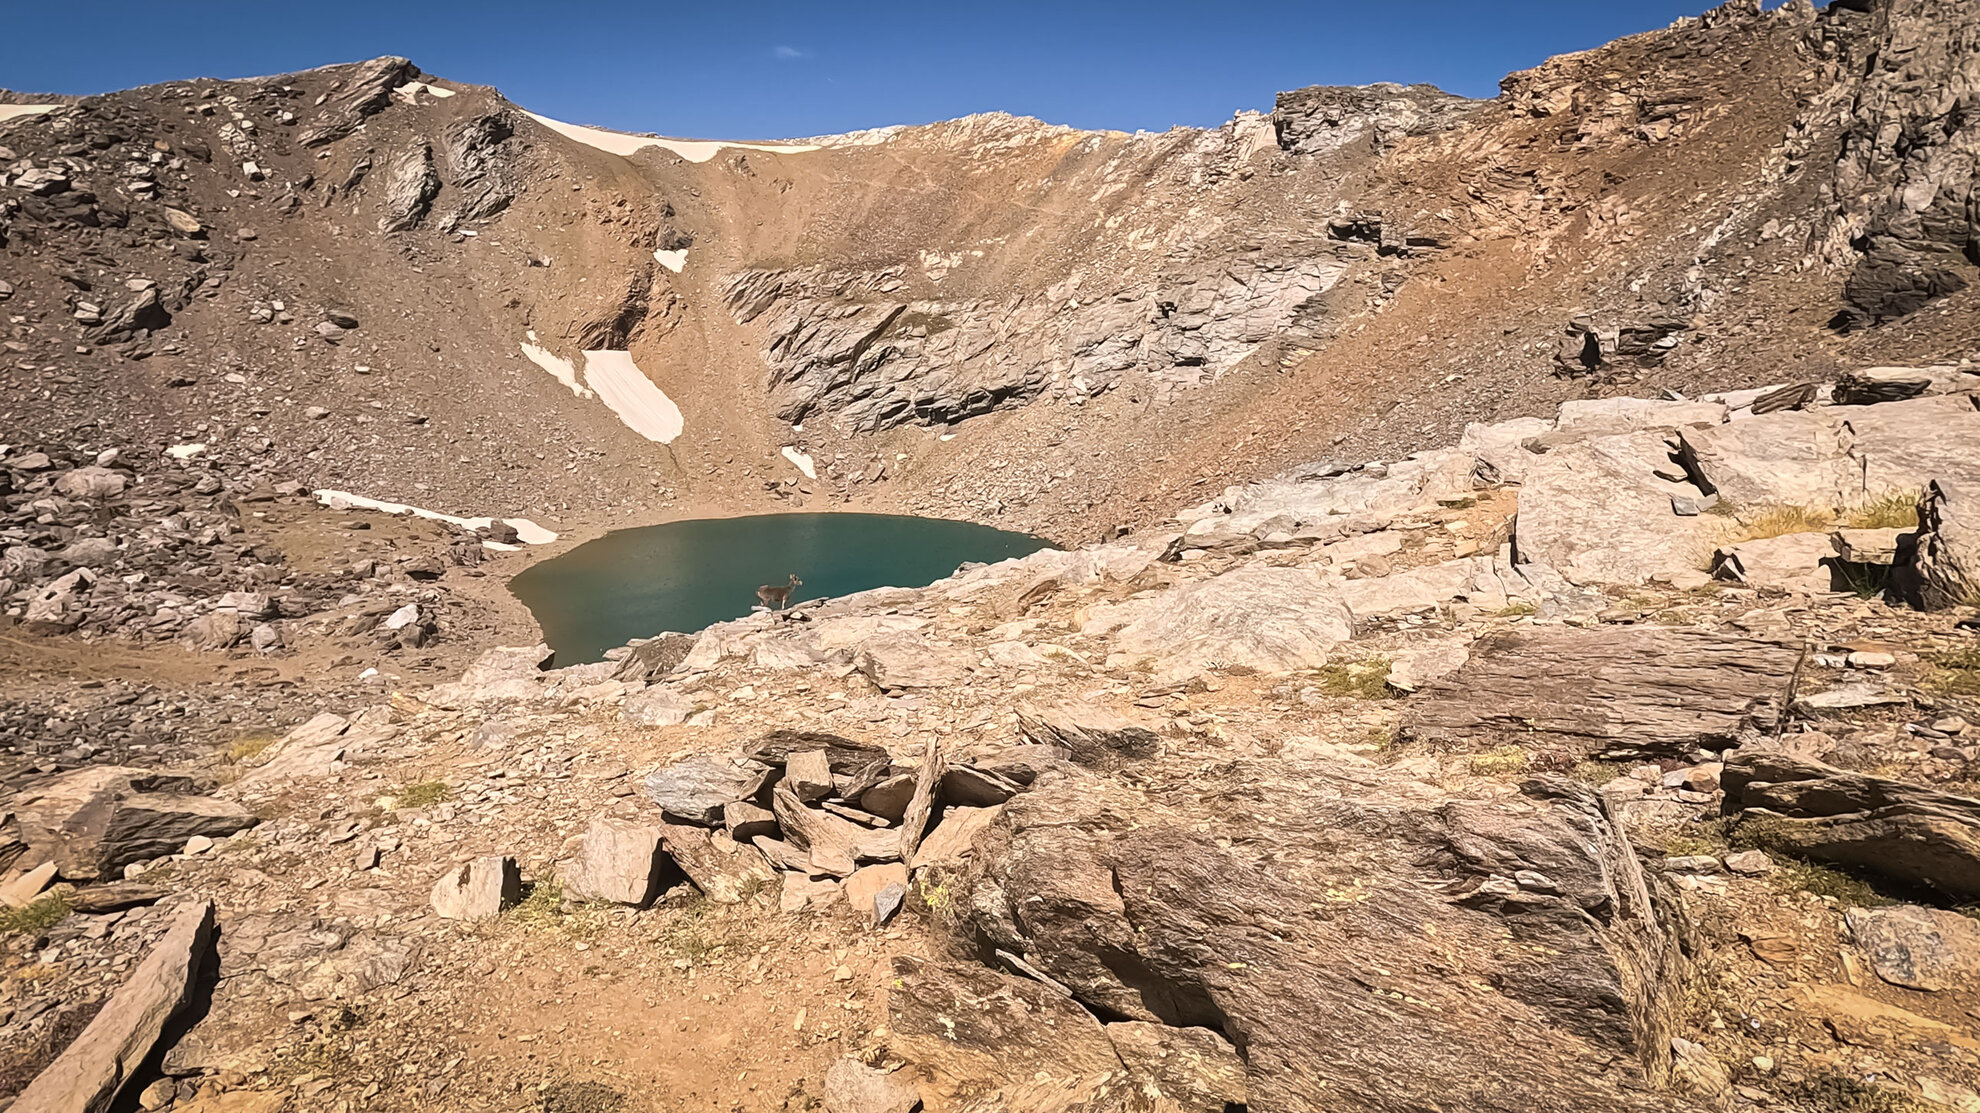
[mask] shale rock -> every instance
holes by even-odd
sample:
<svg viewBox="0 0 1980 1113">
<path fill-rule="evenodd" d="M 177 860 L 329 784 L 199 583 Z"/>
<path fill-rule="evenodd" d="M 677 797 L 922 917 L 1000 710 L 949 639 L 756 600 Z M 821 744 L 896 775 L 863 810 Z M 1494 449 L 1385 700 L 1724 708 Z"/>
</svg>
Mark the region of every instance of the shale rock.
<svg viewBox="0 0 1980 1113">
<path fill-rule="evenodd" d="M 432 907 L 440 918 L 472 921 L 492 918 L 521 900 L 523 894 L 519 870 L 513 858 L 492 854 L 453 867 L 435 881 L 430 894 Z"/>
<path fill-rule="evenodd" d="M 1971 985 L 1980 977 L 1980 923 L 1953 911 L 1909 905 L 1891 907 L 1850 909 L 1845 916 L 1851 932 L 1880 978 L 1891 984 L 1911 989 L 1936 992 Z"/>
<path fill-rule="evenodd" d="M 128 864 L 178 853 L 194 836 L 225 837 L 257 824 L 257 818 L 236 803 L 194 793 L 193 779 L 127 767 L 98 766 L 79 769 L 27 788 L 14 805 L 29 856 L 55 862 L 62 878 L 79 881 L 112 876 Z"/>
<path fill-rule="evenodd" d="M 594 821 L 584 835 L 577 854 L 562 875 L 566 891 L 577 897 L 644 907 L 657 897 L 663 883 L 666 860 L 661 847 L 663 825 L 657 822 L 643 822 L 605 814 Z"/>
</svg>

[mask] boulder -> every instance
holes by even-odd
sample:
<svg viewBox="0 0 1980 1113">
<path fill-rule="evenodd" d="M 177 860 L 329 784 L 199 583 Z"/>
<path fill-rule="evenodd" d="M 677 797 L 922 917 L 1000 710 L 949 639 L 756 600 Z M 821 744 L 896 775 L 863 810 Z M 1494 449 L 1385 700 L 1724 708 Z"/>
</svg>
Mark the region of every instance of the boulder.
<svg viewBox="0 0 1980 1113">
<path fill-rule="evenodd" d="M 444 919 L 473 921 L 493 918 L 522 899 L 522 889 L 519 870 L 514 858 L 491 854 L 459 864 L 436 879 L 430 893 L 430 902 L 437 915 Z"/>
<path fill-rule="evenodd" d="M 826 1073 L 823 1085 L 822 1105 L 825 1113 L 910 1113 L 921 1104 L 916 1090 L 900 1074 L 881 1071 L 867 1066 L 856 1059 L 847 1057 L 836 1060 Z"/>
<path fill-rule="evenodd" d="M 1755 731 L 1771 728 L 1783 712 L 1802 649 L 1795 643 L 1730 637 L 1698 630 L 1642 626 L 1577 629 L 1520 629 L 1479 641 L 1464 667 L 1425 688 L 1407 707 L 1400 727 L 1403 737 L 1476 752 L 1506 745 L 1565 752 L 1573 757 L 1687 756 L 1698 748 L 1725 749 Z"/>
<path fill-rule="evenodd" d="M 22 619 L 23 625 L 29 632 L 39 634 L 64 634 L 82 622 L 87 605 L 88 596 L 99 577 L 87 568 L 77 568 L 30 594 Z"/>
<path fill-rule="evenodd" d="M 195 836 L 226 837 L 256 824 L 259 819 L 236 803 L 196 793 L 193 779 L 123 766 L 85 767 L 28 787 L 14 804 L 29 859 L 54 861 L 62 878 L 77 882 L 113 876 L 128 864 L 176 854 Z"/>
<path fill-rule="evenodd" d="M 1584 437 L 1602 437 L 1648 430 L 1683 430 L 1695 427 L 1715 427 L 1727 421 L 1729 410 L 1723 402 L 1686 401 L 1628 398 L 1569 400 L 1560 406 L 1556 422 L 1556 434 L 1578 434 Z"/>
<path fill-rule="evenodd" d="M 779 903 L 780 910 L 786 913 L 794 913 L 816 908 L 822 909 L 838 898 L 841 882 L 835 878 L 812 878 L 805 869 L 785 871 L 782 875 L 782 886 Z"/>
<path fill-rule="evenodd" d="M 1836 555 L 1841 561 L 1857 564 L 1894 565 L 1897 561 L 1901 546 L 1901 539 L 1916 531 L 1894 528 L 1879 528 L 1871 529 L 1843 528 L 1832 533 Z"/>
<path fill-rule="evenodd" d="M 630 651 L 620 660 L 612 678 L 629 683 L 653 684 L 669 674 L 686 659 L 696 640 L 693 635 L 666 633 L 631 645 Z M 499 541 L 511 539 L 494 538 Z"/>
<path fill-rule="evenodd" d="M 804 803 L 814 803 L 832 794 L 834 785 L 827 753 L 821 749 L 791 754 L 786 764 L 783 783 Z"/>
<path fill-rule="evenodd" d="M 1853 501 L 1864 501 L 1896 492 L 1922 492 L 1934 479 L 1980 488 L 1980 455 L 1971 447 L 1980 441 L 1980 414 L 1975 395 L 1959 394 L 1927 397 L 1867 406 L 1835 407 L 1831 412 L 1843 418 L 1852 437 L 1851 455 L 1859 477 Z"/>
<path fill-rule="evenodd" d="M 1934 479 L 1919 507 L 1920 525 L 1912 567 L 1919 604 L 1933 610 L 1957 606 L 1980 607 L 1980 484 L 1966 485 Z"/>
<path fill-rule="evenodd" d="M 241 784 L 262 784 L 285 779 L 323 776 L 340 769 L 346 756 L 362 753 L 397 738 L 401 729 L 392 722 L 392 711 L 387 705 L 368 709 L 348 719 L 330 712 L 322 712 L 294 728 L 266 755 L 263 763 L 243 776 Z"/>
<path fill-rule="evenodd" d="M 751 760 L 776 768 L 786 765 L 792 754 L 813 750 L 825 750 L 829 769 L 835 774 L 851 775 L 877 762 L 891 762 L 893 756 L 884 748 L 829 733 L 812 731 L 774 730 L 759 736 L 746 751 Z"/>
<path fill-rule="evenodd" d="M 1274 674 L 1324 665 L 1330 652 L 1353 635 L 1353 621 L 1332 577 L 1316 569 L 1248 566 L 1113 608 L 1096 608 L 1086 633 L 1104 633 L 1107 625 L 1122 621 L 1115 638 L 1123 655 L 1151 663 L 1157 681 L 1173 681 L 1220 669 L 1247 669 Z"/>
<path fill-rule="evenodd" d="M 507 702 L 531 702 L 545 697 L 542 670 L 553 654 L 546 644 L 523 647 L 498 647 L 485 652 L 466 670 L 458 681 L 437 686 L 430 690 L 426 698 L 433 706 L 450 710 Z"/>
<path fill-rule="evenodd" d="M 1104 1029 L 1140 1093 L 1153 1101 L 1157 1109 L 1179 1113 L 1221 1113 L 1247 1104 L 1246 1069 L 1243 1060 L 1224 1038 L 1211 1029 L 1129 1021 L 1107 1024 Z"/>
<path fill-rule="evenodd" d="M 661 848 L 663 825 L 657 822 L 646 822 L 605 814 L 594 820 L 584 835 L 575 858 L 566 866 L 562 877 L 565 890 L 573 896 L 644 907 L 660 894 L 667 862 Z"/>
<path fill-rule="evenodd" d="M 1107 771 L 1157 756 L 1161 741 L 1153 728 L 1116 711 L 1088 703 L 1070 702 L 1047 707 L 1019 707 L 1017 714 L 1019 736 L 1035 745 L 1059 748 L 1073 761 L 1088 768 Z"/>
<path fill-rule="evenodd" d="M 106 467 L 88 466 L 71 470 L 56 478 L 55 487 L 58 493 L 70 498 L 95 500 L 117 498 L 125 493 L 129 482 L 127 474 Z"/>
<path fill-rule="evenodd" d="M 1126 1086 L 1127 1073 L 1100 1023 L 1080 1004 L 1039 982 L 1006 975 L 980 965 L 901 956 L 890 959 L 885 998 L 890 1050 L 918 1068 L 925 1078 L 924 1090 L 945 1103 L 936 1107 L 1069 1113 L 1075 1110 L 1109 1111 L 1126 1109 L 1103 1099 Z M 968 1095 L 975 1103 L 963 1107 L 957 1099 Z"/>
<path fill-rule="evenodd" d="M 975 656 L 966 650 L 934 644 L 919 634 L 896 634 L 876 638 L 866 643 L 857 654 L 857 666 L 875 685 L 885 690 L 940 688 L 962 683 Z"/>
<path fill-rule="evenodd" d="M 856 870 L 844 881 L 843 890 L 847 902 L 856 915 L 871 923 L 879 923 L 885 919 L 875 900 L 889 888 L 905 888 L 908 881 L 908 868 L 899 862 L 865 866 Z"/>
<path fill-rule="evenodd" d="M 204 900 L 191 902 L 174 912 L 166 932 L 124 984 L 120 986 L 73 1042 L 20 1093 L 9 1108 L 10 1113 L 100 1113 L 111 1108 L 156 1047 L 166 1027 L 192 997 L 197 980 L 212 955 L 215 932 L 213 905 Z"/>
<path fill-rule="evenodd" d="M 645 780 L 645 792 L 669 819 L 710 827 L 721 825 L 725 808 L 731 802 L 753 798 L 762 787 L 768 775 L 768 767 L 753 761 L 738 761 L 718 755 L 697 755 L 655 770 Z"/>
<path fill-rule="evenodd" d="M 1669 1041 L 1681 1017 L 1688 974 L 1674 896 L 1639 867 L 1635 853 L 1593 792 L 1563 777 L 1536 778 L 1519 795 L 1468 801 L 1386 769 L 1329 761 L 1238 761 L 1150 794 L 1076 770 L 1050 775 L 1010 803 L 965 871 L 946 881 L 974 951 L 1007 953 L 1074 995 L 1082 1010 L 1049 986 L 979 971 L 931 976 L 934 965 L 898 959 L 887 1005 L 898 1052 L 945 1075 L 974 1075 L 985 1087 L 1020 1083 L 1038 1070 L 1084 1080 L 1112 1070 L 1093 1039 L 1091 1015 L 1215 1031 L 1244 1051 L 1250 1109 L 1557 1109 L 1668 1110 Z"/>
<path fill-rule="evenodd" d="M 1657 574 L 1699 568 L 1712 549 L 1715 524 L 1698 517 L 1681 517 L 1673 512 L 1672 497 L 1697 498 L 1702 494 L 1693 484 L 1661 478 L 1657 472 L 1673 473 L 1672 452 L 1663 433 L 1639 432 L 1603 437 L 1557 447 L 1529 463 L 1525 484 L 1520 488 L 1515 543 L 1519 562 L 1549 564 L 1574 584 L 1640 584 Z"/>
<path fill-rule="evenodd" d="M 190 648 L 199 651 L 222 651 L 237 645 L 249 629 L 237 612 L 218 610 L 200 616 L 187 624 L 181 640 Z"/>
<path fill-rule="evenodd" d="M 915 852 L 911 865 L 917 869 L 928 866 L 952 866 L 960 864 L 968 855 L 978 839 L 996 820 L 1003 810 L 1001 805 L 989 807 L 946 807 L 939 823 L 928 833 Z"/>
<path fill-rule="evenodd" d="M 1726 812 L 1738 815 L 1737 828 L 1744 838 L 1805 858 L 1877 874 L 1907 885 L 1923 886 L 1962 900 L 1980 899 L 1980 801 L 1891 778 L 1852 772 L 1777 750 L 1744 746 L 1727 755 L 1722 777 Z"/>
<path fill-rule="evenodd" d="M 900 860 L 905 857 L 901 847 L 901 832 L 866 827 L 820 809 L 807 806 L 781 781 L 772 792 L 773 809 L 788 843 L 806 852 L 811 872 L 841 878 L 850 876 L 861 862 Z"/>
<path fill-rule="evenodd" d="M 1980 983 L 1980 923 L 1954 911 L 1910 905 L 1850 909 L 1846 914 L 1847 924 L 1859 948 L 1864 952 L 1878 976 L 1892 985 L 1929 992 L 1957 989 Z"/>
<path fill-rule="evenodd" d="M 662 727 L 683 724 L 694 712 L 694 703 L 681 693 L 660 685 L 653 685 L 626 698 L 621 707 L 621 718 L 631 724 L 648 727 Z"/>
<path fill-rule="evenodd" d="M 723 827 L 736 842 L 748 844 L 759 835 L 775 837 L 779 829 L 773 812 L 746 801 L 734 801 L 725 806 L 723 813 Z"/>
</svg>

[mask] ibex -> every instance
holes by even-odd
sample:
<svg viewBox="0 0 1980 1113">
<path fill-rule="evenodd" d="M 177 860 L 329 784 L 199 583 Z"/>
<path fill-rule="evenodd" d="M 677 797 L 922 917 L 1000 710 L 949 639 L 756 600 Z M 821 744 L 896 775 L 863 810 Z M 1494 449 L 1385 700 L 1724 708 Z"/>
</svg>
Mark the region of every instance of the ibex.
<svg viewBox="0 0 1980 1113">
<path fill-rule="evenodd" d="M 787 606 L 793 590 L 803 582 L 794 573 L 789 575 L 789 582 L 787 586 L 766 585 L 760 586 L 755 590 L 761 605 L 781 610 Z"/>
</svg>

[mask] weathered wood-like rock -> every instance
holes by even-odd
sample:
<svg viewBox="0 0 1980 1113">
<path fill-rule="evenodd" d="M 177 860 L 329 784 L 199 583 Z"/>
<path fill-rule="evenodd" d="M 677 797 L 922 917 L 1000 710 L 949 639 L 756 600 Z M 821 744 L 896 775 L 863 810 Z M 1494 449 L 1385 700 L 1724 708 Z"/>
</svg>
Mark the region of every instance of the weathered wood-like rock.
<svg viewBox="0 0 1980 1113">
<path fill-rule="evenodd" d="M 1154 757 L 1160 750 L 1160 738 L 1151 728 L 1110 709 L 1083 703 L 1067 703 L 1045 708 L 1020 708 L 1018 712 L 1018 734 L 1031 743 L 1062 748 L 1075 763 L 1092 769 L 1111 770 L 1136 761 Z"/>
<path fill-rule="evenodd" d="M 807 852 L 811 872 L 844 878 L 850 876 L 861 862 L 899 860 L 902 855 L 899 831 L 868 828 L 822 810 L 806 806 L 783 781 L 772 792 L 773 810 L 789 843 Z"/>
<path fill-rule="evenodd" d="M 521 900 L 522 890 L 519 870 L 513 857 L 490 855 L 459 864 L 436 879 L 430 893 L 430 903 L 440 918 L 472 921 L 491 918 Z"/>
<path fill-rule="evenodd" d="M 1956 912 L 1910 905 L 1881 908 L 1848 910 L 1846 917 L 1850 931 L 1880 978 L 1896 986 L 1932 992 L 1980 983 L 1980 924 Z"/>
<path fill-rule="evenodd" d="M 1630 627 L 1507 632 L 1477 644 L 1464 668 L 1427 688 L 1409 707 L 1401 727 L 1406 737 L 1470 749 L 1487 749 L 1504 744 L 1563 749 L 1583 755 L 1668 756 L 1735 745 L 1748 732 L 1773 726 L 1784 706 L 1801 649 L 1790 643 L 1728 637 L 1696 630 Z"/>
<path fill-rule="evenodd" d="M 1231 1107 L 1244 1107 L 1247 1101 L 1245 1064 L 1233 1047 L 1213 1030 L 1199 1027 L 1178 1027 L 1140 1022 L 1122 1022 L 1105 1025 L 1105 1031 L 1141 1093 L 1156 1102 L 1156 1108 L 1181 1113 L 1223 1113 Z"/>
<path fill-rule="evenodd" d="M 833 1063 L 825 1075 L 822 1102 L 825 1113 L 910 1113 L 921 1103 L 916 1090 L 900 1074 L 884 1072 L 867 1066 L 854 1058 L 841 1058 Z"/>
<path fill-rule="evenodd" d="M 573 896 L 644 907 L 660 893 L 667 863 L 661 849 L 663 824 L 604 815 L 595 819 L 584 835 L 578 852 L 563 874 L 564 889 Z"/>
<path fill-rule="evenodd" d="M 981 808 L 1001 804 L 1019 791 L 1021 787 L 995 773 L 965 765 L 950 765 L 943 774 L 939 788 L 939 799 L 948 804 Z"/>
<path fill-rule="evenodd" d="M 1385 770 L 1345 762 L 1243 762 L 1155 795 L 1083 773 L 1054 774 L 1012 800 L 963 875 L 946 882 L 979 951 L 1006 951 L 1065 987 L 1098 1015 L 1219 1031 L 1245 1050 L 1249 1107 L 1286 1110 L 1537 1109 L 1666 1110 L 1671 1043 L 1687 978 L 1674 899 L 1648 874 L 1596 795 L 1566 778 L 1535 778 L 1518 797 L 1466 801 Z M 1056 994 L 1033 984 L 1027 1001 L 1042 1015 L 997 1029 L 994 990 L 940 999 L 947 1015 L 1008 1061 L 974 1064 L 991 1080 L 1031 1070 L 1034 1034 Z M 1081 1023 L 1065 1018 L 1055 1036 L 1069 1046 L 1061 1063 L 1084 1075 L 1092 1068 Z M 920 987 L 888 998 L 895 1032 L 906 1036 L 935 1026 L 893 1002 L 933 996 Z M 1467 976 L 1449 976 L 1454 955 Z"/>
<path fill-rule="evenodd" d="M 783 767 L 793 754 L 814 750 L 824 750 L 832 773 L 844 775 L 854 774 L 877 762 L 891 762 L 891 754 L 884 748 L 829 733 L 809 731 L 775 730 L 759 736 L 746 752 L 750 759 L 772 767 Z"/>
<path fill-rule="evenodd" d="M 645 779 L 645 791 L 667 817 L 676 821 L 712 827 L 721 825 L 725 808 L 729 803 L 754 797 L 767 778 L 768 768 L 751 760 L 740 763 L 718 755 L 698 755 L 655 770 Z"/>
<path fill-rule="evenodd" d="M 1959 606 L 1980 606 L 1980 486 L 1971 487 L 1935 479 L 1919 507 L 1920 526 L 1914 563 L 1920 605 L 1935 610 Z"/>
<path fill-rule="evenodd" d="M 30 787 L 17 803 L 19 825 L 30 855 L 55 862 L 63 879 L 92 880 L 114 874 L 127 864 L 178 853 L 193 836 L 225 837 L 257 824 L 258 819 L 236 803 L 193 793 L 193 779 L 132 768 L 101 766 L 79 769 Z"/>
<path fill-rule="evenodd" d="M 987 1100 L 970 1108 L 1020 1110 L 1114 1110 L 1122 1107 L 1104 1097 L 1125 1088 L 1127 1073 L 1100 1023 L 1077 1003 L 1038 982 L 1005 975 L 979 965 L 895 957 L 887 981 L 886 1008 L 891 1048 L 923 1073 L 928 1092 L 951 1101 L 964 1094 Z"/>
<path fill-rule="evenodd" d="M 736 801 L 725 806 L 723 816 L 723 826 L 735 841 L 746 844 L 758 836 L 775 836 L 779 830 L 775 816 L 771 811 L 745 801 Z"/>
<path fill-rule="evenodd" d="M 941 751 L 938 739 L 931 737 L 926 745 L 921 766 L 917 771 L 914 790 L 906 809 L 898 835 L 898 858 L 903 861 L 912 862 L 928 827 L 932 812 L 937 802 L 937 791 L 946 770 L 946 761 Z"/>
<path fill-rule="evenodd" d="M 990 807 L 950 807 L 945 810 L 941 820 L 927 835 L 918 847 L 910 864 L 917 869 L 929 866 L 956 865 L 962 862 L 977 841 L 1002 812 L 1002 805 Z"/>
<path fill-rule="evenodd" d="M 214 935 L 213 905 L 208 901 L 196 901 L 177 911 L 166 934 L 69 1047 L 31 1082 L 10 1107 L 10 1113 L 99 1113 L 110 1108 L 135 1071 L 147 1060 L 168 1023 L 190 998 L 196 979 L 211 954 Z"/>
<path fill-rule="evenodd" d="M 667 824 L 663 831 L 662 845 L 667 854 L 694 885 L 712 901 L 731 904 L 739 903 L 767 890 L 776 880 L 775 874 L 765 865 L 764 856 L 748 847 L 737 843 L 724 833 L 712 833 L 693 826 Z"/>
<path fill-rule="evenodd" d="M 1739 812 L 1739 831 L 1770 849 L 1784 850 L 1797 856 L 1859 869 L 1968 900 L 1980 897 L 1980 801 L 1898 780 L 1842 770 L 1811 759 L 1747 746 L 1727 755 L 1722 777 L 1727 812 Z"/>
</svg>

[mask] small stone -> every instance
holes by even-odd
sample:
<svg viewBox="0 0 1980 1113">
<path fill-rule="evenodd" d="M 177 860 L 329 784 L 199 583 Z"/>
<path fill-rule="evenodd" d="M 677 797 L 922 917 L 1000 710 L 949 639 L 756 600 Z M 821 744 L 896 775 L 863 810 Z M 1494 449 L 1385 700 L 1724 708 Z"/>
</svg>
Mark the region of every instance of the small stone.
<svg viewBox="0 0 1980 1113">
<path fill-rule="evenodd" d="M 1727 855 L 1724 860 L 1725 867 L 1733 873 L 1745 876 L 1761 876 L 1771 873 L 1775 867 L 1772 860 L 1765 852 L 1757 850 L 1748 850 Z"/>
<path fill-rule="evenodd" d="M 1664 858 L 1664 865 L 1667 871 L 1692 874 L 1717 874 L 1721 872 L 1721 864 L 1718 859 L 1708 855 L 1684 855 Z"/>
<path fill-rule="evenodd" d="M 492 854 L 460 864 L 437 879 L 430 893 L 430 901 L 436 913 L 443 919 L 476 920 L 492 918 L 521 899 L 521 883 L 519 870 L 514 858 Z"/>
<path fill-rule="evenodd" d="M 905 1078 L 869 1067 L 853 1058 L 841 1058 L 832 1065 L 825 1076 L 822 1103 L 825 1113 L 907 1113 L 921 1105 L 917 1091 Z"/>
<path fill-rule="evenodd" d="M 1948 715 L 1930 721 L 1926 725 L 1931 729 L 1949 736 L 1955 736 L 1966 730 L 1969 725 L 1965 719 L 1958 715 Z"/>
<path fill-rule="evenodd" d="M 870 918 L 877 924 L 880 920 L 878 898 L 882 892 L 891 887 L 900 886 L 904 892 L 908 879 L 907 867 L 899 862 L 866 866 L 858 869 L 844 882 L 844 890 L 847 902 L 856 913 Z"/>
<path fill-rule="evenodd" d="M 1896 658 L 1894 654 L 1882 651 L 1853 651 L 1846 657 L 1846 662 L 1850 668 L 1873 669 L 1884 669 L 1896 665 Z"/>
<path fill-rule="evenodd" d="M 214 840 L 210 837 L 202 835 L 195 835 L 187 840 L 183 852 L 188 855 L 196 855 L 205 853 L 213 848 L 215 844 Z"/>
<path fill-rule="evenodd" d="M 138 1100 L 140 1108 L 150 1113 L 167 1107 L 174 1103 L 176 1092 L 176 1081 L 171 1078 L 158 1078 L 141 1090 Z"/>
</svg>

